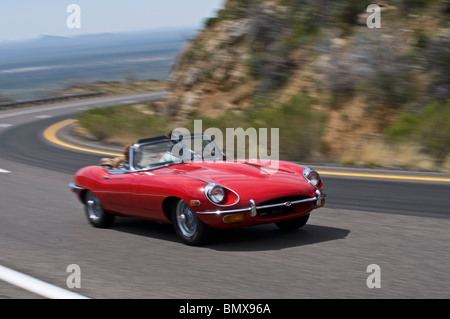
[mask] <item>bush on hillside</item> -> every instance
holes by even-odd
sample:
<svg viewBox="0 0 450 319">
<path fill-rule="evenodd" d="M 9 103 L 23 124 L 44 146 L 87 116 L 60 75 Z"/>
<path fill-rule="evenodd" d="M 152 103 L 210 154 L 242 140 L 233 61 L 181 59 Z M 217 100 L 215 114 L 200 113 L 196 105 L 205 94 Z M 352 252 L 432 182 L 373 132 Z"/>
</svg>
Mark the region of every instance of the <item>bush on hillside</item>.
<svg viewBox="0 0 450 319">
<path fill-rule="evenodd" d="M 409 141 L 418 143 L 422 148 L 422 150 L 432 156 L 435 160 L 435 164 L 439 166 L 443 164 L 450 152 L 450 99 L 445 102 L 437 100 L 429 103 L 417 114 L 406 113 L 401 116 L 398 121 L 387 129 L 386 134 L 389 140 L 395 142 L 402 142 Z"/>
</svg>

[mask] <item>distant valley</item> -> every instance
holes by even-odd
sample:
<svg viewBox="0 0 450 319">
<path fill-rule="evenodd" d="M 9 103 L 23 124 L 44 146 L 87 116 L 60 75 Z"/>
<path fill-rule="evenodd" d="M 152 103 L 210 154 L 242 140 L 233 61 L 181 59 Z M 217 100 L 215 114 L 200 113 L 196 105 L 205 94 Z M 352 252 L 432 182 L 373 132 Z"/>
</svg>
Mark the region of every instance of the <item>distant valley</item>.
<svg viewBox="0 0 450 319">
<path fill-rule="evenodd" d="M 81 82 L 139 80 L 167 80 L 171 70 L 183 45 L 195 35 L 196 30 L 192 28 L 174 28 L 141 32 L 110 34 L 110 33 L 87 35 L 72 37 L 43 36 L 37 39 L 18 42 L 0 42 L 0 95 L 15 100 L 46 97 L 61 89 L 61 87 Z"/>
</svg>

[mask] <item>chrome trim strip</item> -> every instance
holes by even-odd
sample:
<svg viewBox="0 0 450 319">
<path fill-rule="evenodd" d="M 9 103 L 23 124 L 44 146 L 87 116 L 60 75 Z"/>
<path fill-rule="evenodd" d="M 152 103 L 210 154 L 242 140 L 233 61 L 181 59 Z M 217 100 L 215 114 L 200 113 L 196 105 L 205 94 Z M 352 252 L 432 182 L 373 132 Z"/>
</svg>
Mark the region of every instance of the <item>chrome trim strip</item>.
<svg viewBox="0 0 450 319">
<path fill-rule="evenodd" d="M 70 184 L 69 182 L 69 187 L 73 190 L 84 190 L 84 188 L 75 184 L 71 182 Z"/>
<path fill-rule="evenodd" d="M 241 208 L 237 209 L 223 210 L 216 210 L 200 211 L 196 213 L 198 214 L 224 214 L 240 212 L 244 212 L 251 211 L 251 215 L 252 217 L 256 216 L 256 214 L 257 210 L 261 209 L 277 207 L 285 206 L 289 206 L 302 203 L 315 201 L 319 198 L 315 196 L 315 197 L 310 198 L 301 200 L 293 201 L 287 201 L 283 203 L 274 204 L 258 206 L 254 206 L 254 201 L 250 199 L 250 206 L 248 207 Z"/>
<path fill-rule="evenodd" d="M 216 214 L 218 215 L 228 213 L 233 213 L 250 211 L 251 209 L 251 207 L 247 207 L 238 209 L 222 210 L 214 210 L 202 211 L 198 211 L 197 214 L 205 215 L 212 214 Z"/>
</svg>

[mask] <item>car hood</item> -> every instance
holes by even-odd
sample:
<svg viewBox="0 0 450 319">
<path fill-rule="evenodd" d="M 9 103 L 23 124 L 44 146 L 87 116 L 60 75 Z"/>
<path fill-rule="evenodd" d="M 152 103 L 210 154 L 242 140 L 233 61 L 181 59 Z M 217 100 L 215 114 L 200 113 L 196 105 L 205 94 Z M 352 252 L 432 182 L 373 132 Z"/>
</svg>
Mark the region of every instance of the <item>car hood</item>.
<svg viewBox="0 0 450 319">
<path fill-rule="evenodd" d="M 257 198 L 259 194 L 266 199 L 269 192 L 273 198 L 284 196 L 301 195 L 310 196 L 315 193 L 315 188 L 303 177 L 302 173 L 303 167 L 294 164 L 289 167 L 280 162 L 275 166 L 263 165 L 262 163 L 242 162 L 226 162 L 194 162 L 177 165 L 166 168 L 164 173 L 169 173 L 176 174 L 202 180 L 208 183 L 212 183 L 219 184 L 232 190 L 238 193 L 241 199 L 247 198 Z"/>
</svg>

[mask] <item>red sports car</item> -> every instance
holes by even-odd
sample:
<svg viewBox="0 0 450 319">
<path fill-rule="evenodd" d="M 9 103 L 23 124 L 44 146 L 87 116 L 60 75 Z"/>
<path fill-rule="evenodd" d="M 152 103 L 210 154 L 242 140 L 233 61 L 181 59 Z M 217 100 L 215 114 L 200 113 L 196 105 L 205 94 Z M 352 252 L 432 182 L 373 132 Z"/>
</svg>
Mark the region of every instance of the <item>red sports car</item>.
<svg viewBox="0 0 450 319">
<path fill-rule="evenodd" d="M 191 245 L 198 245 L 204 242 L 213 229 L 223 229 L 270 223 L 274 223 L 281 229 L 298 229 L 306 224 L 311 210 L 324 206 L 325 196 L 322 190 L 323 184 L 319 174 L 314 170 L 294 163 L 282 161 L 267 163 L 254 160 L 226 160 L 223 154 L 209 137 L 202 135 L 190 135 L 176 141 L 164 136 L 140 140 L 129 148 L 129 161 L 119 169 L 108 169 L 98 166 L 84 167 L 77 172 L 70 186 L 84 205 L 88 220 L 94 227 L 107 227 L 112 225 L 115 215 L 138 217 L 162 223 L 172 223 L 179 238 L 185 243 Z"/>
</svg>

